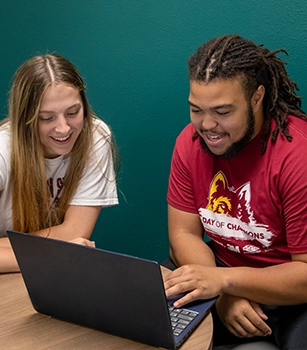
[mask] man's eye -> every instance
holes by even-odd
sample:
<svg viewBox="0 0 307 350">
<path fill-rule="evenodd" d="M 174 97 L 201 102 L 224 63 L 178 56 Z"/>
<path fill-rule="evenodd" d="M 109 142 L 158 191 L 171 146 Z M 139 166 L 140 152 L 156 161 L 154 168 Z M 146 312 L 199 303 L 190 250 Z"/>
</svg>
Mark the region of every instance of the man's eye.
<svg viewBox="0 0 307 350">
<path fill-rule="evenodd" d="M 216 111 L 216 115 L 217 114 L 221 116 L 224 116 L 230 113 L 229 112 L 229 111 L 224 112 L 218 111 Z"/>
<path fill-rule="evenodd" d="M 196 113 L 202 112 L 200 111 L 202 110 L 193 108 L 192 107 L 191 112 Z"/>
</svg>

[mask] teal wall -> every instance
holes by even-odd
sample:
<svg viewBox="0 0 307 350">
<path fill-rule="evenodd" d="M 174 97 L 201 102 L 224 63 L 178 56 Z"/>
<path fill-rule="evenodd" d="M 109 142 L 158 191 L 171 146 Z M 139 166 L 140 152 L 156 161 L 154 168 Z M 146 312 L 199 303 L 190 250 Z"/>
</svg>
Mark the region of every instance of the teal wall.
<svg viewBox="0 0 307 350">
<path fill-rule="evenodd" d="M 98 115 L 112 126 L 123 161 L 119 176 L 120 206 L 103 210 L 95 229 L 94 236 L 97 246 L 160 261 L 168 255 L 166 203 L 166 194 L 170 159 L 176 136 L 189 120 L 187 100 L 188 92 L 187 59 L 201 43 L 215 36 L 236 33 L 263 44 L 271 49 L 286 48 L 290 55 L 287 59 L 289 73 L 301 88 L 300 94 L 305 100 L 307 96 L 307 61 L 305 56 L 307 43 L 307 8 L 305 0 L 215 0 L 66 0 L 12 0 L 2 1 L 0 13 L 0 65 L 1 69 L 0 92 L 0 117 L 6 116 L 7 95 L 13 73 L 20 64 L 37 53 L 56 52 L 71 60 L 79 69 L 87 84 L 89 101 Z M 306 101 L 302 105 L 306 110 Z"/>
</svg>

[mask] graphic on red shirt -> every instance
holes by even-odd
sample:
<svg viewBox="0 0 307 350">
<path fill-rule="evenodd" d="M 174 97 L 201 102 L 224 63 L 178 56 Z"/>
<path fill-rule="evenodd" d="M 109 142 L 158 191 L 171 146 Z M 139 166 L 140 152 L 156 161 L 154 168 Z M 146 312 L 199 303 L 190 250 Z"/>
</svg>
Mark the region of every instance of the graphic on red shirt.
<svg viewBox="0 0 307 350">
<path fill-rule="evenodd" d="M 226 177 L 222 172 L 218 172 L 214 177 L 210 185 L 208 203 L 206 208 L 200 208 L 199 211 L 202 223 L 206 231 L 207 235 L 216 241 L 232 250 L 239 252 L 252 253 L 256 253 L 262 250 L 268 250 L 272 242 L 273 235 L 268 226 L 257 222 L 254 217 L 252 209 L 250 205 L 251 201 L 251 186 L 249 181 L 238 188 L 229 187 Z"/>
</svg>

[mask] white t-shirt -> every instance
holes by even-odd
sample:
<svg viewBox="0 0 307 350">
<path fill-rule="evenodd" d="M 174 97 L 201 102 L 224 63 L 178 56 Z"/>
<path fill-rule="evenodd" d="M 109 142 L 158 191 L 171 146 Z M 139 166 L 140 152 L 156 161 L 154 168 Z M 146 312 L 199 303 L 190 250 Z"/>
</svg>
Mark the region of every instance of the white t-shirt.
<svg viewBox="0 0 307 350">
<path fill-rule="evenodd" d="M 75 194 L 71 200 L 69 205 L 92 206 L 100 206 L 105 207 L 118 204 L 117 190 L 116 185 L 111 148 L 110 144 L 106 138 L 95 128 L 92 148 L 88 165 L 81 179 Z M 10 175 L 10 130 L 9 123 L 5 123 L 0 129 L 0 237 L 6 236 L 6 231 L 12 228 L 12 205 Z M 60 156 L 53 159 L 45 159 L 46 173 L 46 178 L 51 194 L 51 205 L 60 195 L 63 181 L 70 161 L 70 157 Z M 99 119 L 94 121 L 94 125 L 104 129 L 108 139 L 110 136 L 110 131 L 107 125 Z"/>
</svg>

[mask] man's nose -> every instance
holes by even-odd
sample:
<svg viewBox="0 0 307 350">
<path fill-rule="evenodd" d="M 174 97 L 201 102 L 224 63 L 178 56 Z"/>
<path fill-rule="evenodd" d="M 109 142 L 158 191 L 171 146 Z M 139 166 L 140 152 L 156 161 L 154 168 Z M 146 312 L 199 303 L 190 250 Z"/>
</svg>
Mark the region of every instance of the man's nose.
<svg viewBox="0 0 307 350">
<path fill-rule="evenodd" d="M 214 117 L 214 116 L 209 113 L 205 113 L 203 114 L 202 123 L 202 129 L 206 131 L 208 131 L 214 129 L 218 124 Z"/>
</svg>

